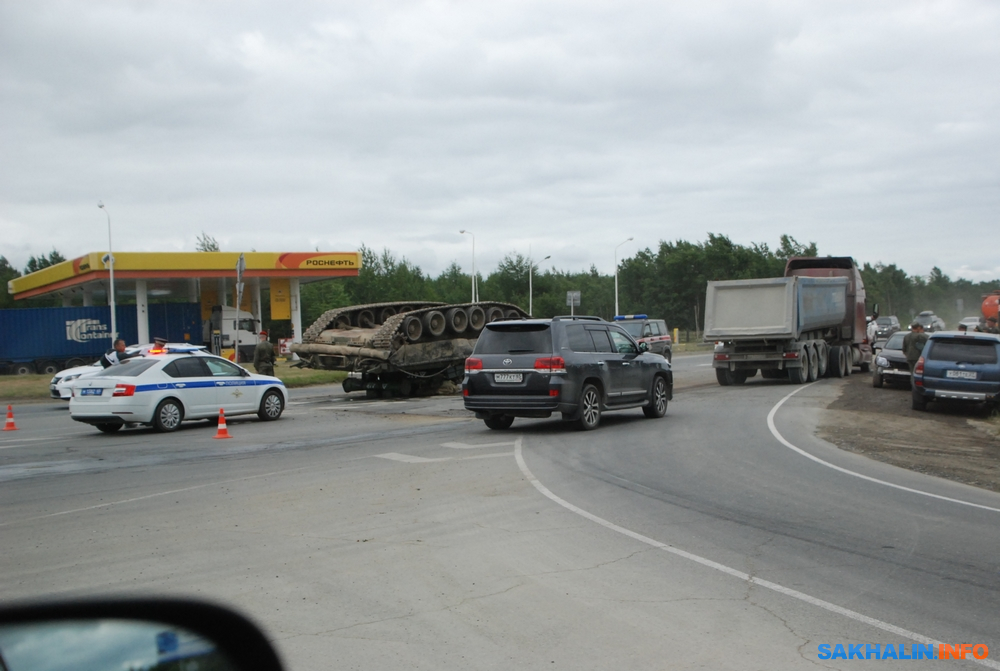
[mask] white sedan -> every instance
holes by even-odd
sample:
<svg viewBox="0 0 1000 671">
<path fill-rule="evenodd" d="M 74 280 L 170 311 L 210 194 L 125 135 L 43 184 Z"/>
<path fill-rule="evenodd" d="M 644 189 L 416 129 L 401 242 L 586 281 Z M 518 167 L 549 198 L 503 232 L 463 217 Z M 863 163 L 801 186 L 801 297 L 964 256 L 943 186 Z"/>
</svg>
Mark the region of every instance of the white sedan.
<svg viewBox="0 0 1000 671">
<path fill-rule="evenodd" d="M 221 408 L 228 415 L 257 414 L 261 420 L 272 421 L 280 417 L 287 402 L 287 391 L 280 379 L 252 373 L 222 358 L 199 351 L 167 351 L 129 359 L 73 383 L 69 411 L 74 420 L 93 425 L 103 432 L 110 433 L 117 431 L 127 424 L 150 424 L 160 431 L 175 431 L 184 420 L 204 419 L 218 417 Z"/>
</svg>

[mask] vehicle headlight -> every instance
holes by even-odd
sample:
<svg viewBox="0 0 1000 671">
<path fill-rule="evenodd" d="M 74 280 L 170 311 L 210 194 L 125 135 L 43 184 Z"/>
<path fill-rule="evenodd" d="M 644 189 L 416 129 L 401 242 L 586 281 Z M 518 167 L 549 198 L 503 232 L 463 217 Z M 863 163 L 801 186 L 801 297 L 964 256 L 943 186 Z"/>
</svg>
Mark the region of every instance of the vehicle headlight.
<svg viewBox="0 0 1000 671">
<path fill-rule="evenodd" d="M 68 382 L 76 379 L 80 377 L 80 374 L 72 374 L 74 375 L 69 375 L 64 378 L 63 379 L 64 382 Z"/>
<path fill-rule="evenodd" d="M 56 384 L 58 383 L 60 378 L 57 376 L 55 376 L 51 379 L 50 384 Z"/>
<path fill-rule="evenodd" d="M 879 356 L 876 360 L 876 365 L 884 368 L 889 366 L 888 362 L 886 358 Z"/>
</svg>

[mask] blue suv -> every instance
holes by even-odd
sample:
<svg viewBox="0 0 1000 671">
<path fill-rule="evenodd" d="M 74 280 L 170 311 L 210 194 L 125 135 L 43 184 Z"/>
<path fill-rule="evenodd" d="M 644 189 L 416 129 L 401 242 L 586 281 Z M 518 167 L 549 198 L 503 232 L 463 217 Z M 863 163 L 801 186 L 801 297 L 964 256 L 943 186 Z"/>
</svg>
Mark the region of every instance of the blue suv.
<svg viewBox="0 0 1000 671">
<path fill-rule="evenodd" d="M 938 332 L 931 334 L 914 369 L 912 393 L 912 407 L 916 410 L 925 410 L 928 401 L 939 400 L 973 403 L 1000 403 L 1000 335 L 976 332 Z"/>
</svg>

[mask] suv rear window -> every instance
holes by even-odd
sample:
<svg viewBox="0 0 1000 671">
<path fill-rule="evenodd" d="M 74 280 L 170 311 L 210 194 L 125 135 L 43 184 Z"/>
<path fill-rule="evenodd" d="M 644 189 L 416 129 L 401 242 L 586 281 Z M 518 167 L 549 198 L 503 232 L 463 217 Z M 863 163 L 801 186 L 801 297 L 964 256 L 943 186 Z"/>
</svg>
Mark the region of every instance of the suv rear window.
<svg viewBox="0 0 1000 671">
<path fill-rule="evenodd" d="M 929 360 L 960 362 L 978 364 L 996 364 L 998 360 L 996 343 L 983 340 L 933 339 L 926 357 Z"/>
<path fill-rule="evenodd" d="M 487 325 L 480 335 L 475 348 L 476 354 L 513 354 L 536 353 L 552 353 L 551 331 L 549 324 L 518 324 L 516 325 Z"/>
</svg>

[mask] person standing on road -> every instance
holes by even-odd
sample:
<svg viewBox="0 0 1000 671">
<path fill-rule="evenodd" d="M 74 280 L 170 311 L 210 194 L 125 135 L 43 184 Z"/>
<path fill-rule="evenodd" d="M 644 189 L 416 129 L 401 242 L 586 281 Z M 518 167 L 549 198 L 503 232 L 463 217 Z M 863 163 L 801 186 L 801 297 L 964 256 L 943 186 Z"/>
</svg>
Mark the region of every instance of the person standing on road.
<svg viewBox="0 0 1000 671">
<path fill-rule="evenodd" d="M 257 373 L 264 375 L 274 376 L 274 372 L 275 354 L 272 346 L 268 339 L 268 333 L 263 330 L 259 332 L 260 342 L 255 346 L 253 363 Z"/>
<path fill-rule="evenodd" d="M 903 338 L 903 351 L 910 369 L 911 377 L 916 364 L 920 357 L 924 347 L 929 337 L 924 331 L 923 325 L 916 321 L 911 324 L 911 331 Z"/>
<path fill-rule="evenodd" d="M 125 353 L 126 345 L 125 341 L 120 338 L 114 341 L 113 348 L 106 353 L 100 358 L 100 362 L 103 368 L 107 368 L 120 363 L 126 359 L 131 358 L 134 354 L 130 355 Z"/>
</svg>

